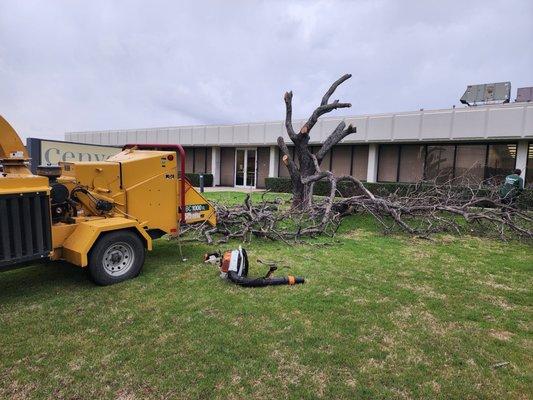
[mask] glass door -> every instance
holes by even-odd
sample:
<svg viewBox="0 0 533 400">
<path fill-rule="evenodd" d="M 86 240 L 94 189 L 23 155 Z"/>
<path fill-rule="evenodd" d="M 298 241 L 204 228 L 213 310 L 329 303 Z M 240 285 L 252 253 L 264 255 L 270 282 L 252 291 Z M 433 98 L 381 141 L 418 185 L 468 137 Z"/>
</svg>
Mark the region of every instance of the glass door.
<svg viewBox="0 0 533 400">
<path fill-rule="evenodd" d="M 246 182 L 246 186 L 249 187 L 255 187 L 256 183 L 256 149 L 248 149 L 247 152 L 247 161 Z"/>
<path fill-rule="evenodd" d="M 235 182 L 235 186 L 239 186 L 243 187 L 244 186 L 245 164 L 245 156 L 246 150 L 238 149 L 237 148 L 236 155 Z"/>
<path fill-rule="evenodd" d="M 237 149 L 236 151 L 235 164 L 235 186 L 244 187 L 255 188 L 256 182 L 256 160 L 257 158 L 256 149 Z"/>
</svg>

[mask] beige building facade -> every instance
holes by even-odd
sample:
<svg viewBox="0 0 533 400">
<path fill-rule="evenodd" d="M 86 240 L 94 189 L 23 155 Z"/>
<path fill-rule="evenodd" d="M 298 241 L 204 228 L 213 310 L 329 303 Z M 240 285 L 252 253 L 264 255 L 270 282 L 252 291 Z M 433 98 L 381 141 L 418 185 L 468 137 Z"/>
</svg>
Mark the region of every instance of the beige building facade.
<svg viewBox="0 0 533 400">
<path fill-rule="evenodd" d="M 368 115 L 323 118 L 314 126 L 310 143 L 315 152 L 341 120 L 356 125 L 357 133 L 349 136 L 333 149 L 323 161 L 322 167 L 340 175 L 348 174 L 369 182 L 414 182 L 424 179 L 450 179 L 464 177 L 473 182 L 500 177 L 519 167 L 527 183 L 533 184 L 533 103 L 515 103 L 506 104 Z M 213 173 L 215 186 L 265 187 L 265 178 L 289 176 L 287 170 L 281 161 L 276 142 L 278 136 L 282 136 L 290 143 L 282 121 L 225 125 L 189 126 L 65 133 L 65 140 L 94 145 L 120 146 L 127 143 L 178 143 L 185 147 L 187 156 L 186 163 L 188 173 Z M 297 119 L 294 123 L 297 130 L 306 121 Z"/>
</svg>

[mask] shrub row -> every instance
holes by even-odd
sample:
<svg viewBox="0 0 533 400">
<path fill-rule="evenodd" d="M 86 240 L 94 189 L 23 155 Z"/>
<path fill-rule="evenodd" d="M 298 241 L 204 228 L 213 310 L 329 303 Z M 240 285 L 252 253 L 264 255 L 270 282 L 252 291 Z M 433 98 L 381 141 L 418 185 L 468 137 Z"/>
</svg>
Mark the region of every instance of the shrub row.
<svg viewBox="0 0 533 400">
<path fill-rule="evenodd" d="M 186 173 L 186 178 L 190 181 L 193 186 L 198 187 L 200 186 L 200 175 L 203 175 L 204 179 L 204 187 L 209 187 L 213 186 L 213 176 L 214 175 L 205 173 L 206 174 L 192 173 Z"/>
<path fill-rule="evenodd" d="M 404 194 L 407 192 L 409 185 L 400 183 L 370 183 L 364 182 L 365 187 L 369 189 L 373 193 L 381 196 L 385 196 L 396 191 L 400 194 Z M 290 193 L 292 190 L 292 184 L 290 178 L 284 177 L 275 178 L 270 177 L 265 179 L 265 183 L 266 189 L 273 192 Z M 345 197 L 363 194 L 350 182 L 342 182 L 342 181 L 337 184 L 337 188 L 341 195 Z M 325 196 L 330 194 L 330 185 L 328 181 L 323 180 L 315 183 L 314 188 L 314 195 Z"/>
<path fill-rule="evenodd" d="M 412 185 L 404 183 L 391 183 L 387 182 L 379 183 L 373 183 L 363 182 L 365 187 L 373 193 L 380 196 L 386 196 L 392 193 L 396 192 L 400 195 L 404 195 L 408 193 L 409 189 Z M 266 189 L 273 192 L 288 193 L 292 192 L 292 184 L 290 178 L 282 177 L 276 178 L 266 178 L 265 183 Z M 362 195 L 361 191 L 350 182 L 339 182 L 337 188 L 340 194 L 344 197 L 348 197 L 356 195 Z M 518 205 L 524 209 L 533 209 L 533 188 L 526 188 L 519 198 Z M 320 181 L 315 183 L 314 188 L 314 194 L 321 196 L 329 195 L 330 191 L 330 186 L 328 181 Z M 458 186 L 457 190 L 466 192 L 467 188 Z M 428 184 L 428 188 L 431 186 Z"/>
</svg>

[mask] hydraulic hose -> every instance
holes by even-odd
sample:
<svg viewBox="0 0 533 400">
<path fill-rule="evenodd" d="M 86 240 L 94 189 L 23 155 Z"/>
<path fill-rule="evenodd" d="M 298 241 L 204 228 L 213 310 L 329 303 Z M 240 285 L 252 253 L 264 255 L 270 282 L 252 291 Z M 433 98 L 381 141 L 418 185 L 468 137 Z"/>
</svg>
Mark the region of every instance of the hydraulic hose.
<svg viewBox="0 0 533 400">
<path fill-rule="evenodd" d="M 306 280 L 302 277 L 296 277 L 290 275 L 286 277 L 260 278 L 261 277 L 252 278 L 243 276 L 239 276 L 236 271 L 228 271 L 228 278 L 234 283 L 241 286 L 246 287 L 262 287 L 280 285 L 286 285 L 303 284 Z"/>
</svg>

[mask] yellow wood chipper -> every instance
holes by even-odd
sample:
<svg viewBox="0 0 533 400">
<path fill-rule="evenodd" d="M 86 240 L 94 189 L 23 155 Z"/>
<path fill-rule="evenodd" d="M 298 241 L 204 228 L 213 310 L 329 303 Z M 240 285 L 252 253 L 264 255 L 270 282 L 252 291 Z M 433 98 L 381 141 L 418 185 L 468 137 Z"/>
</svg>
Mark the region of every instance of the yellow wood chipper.
<svg viewBox="0 0 533 400">
<path fill-rule="evenodd" d="M 103 162 L 63 162 L 55 166 L 40 166 L 34 175 L 28 167 L 29 159 L 27 151 L 16 132 L 4 118 L 0 118 L 0 271 L 40 261 L 64 260 L 77 266 L 88 269 L 93 280 L 99 285 L 109 285 L 137 276 L 143 267 L 146 250 L 151 250 L 153 240 L 165 234 L 178 236 L 181 224 L 204 222 L 216 226 L 216 215 L 213 206 L 185 179 L 185 152 L 180 145 L 126 145 L 120 153 Z"/>
</svg>

